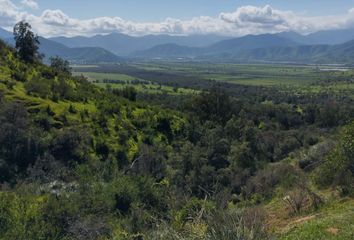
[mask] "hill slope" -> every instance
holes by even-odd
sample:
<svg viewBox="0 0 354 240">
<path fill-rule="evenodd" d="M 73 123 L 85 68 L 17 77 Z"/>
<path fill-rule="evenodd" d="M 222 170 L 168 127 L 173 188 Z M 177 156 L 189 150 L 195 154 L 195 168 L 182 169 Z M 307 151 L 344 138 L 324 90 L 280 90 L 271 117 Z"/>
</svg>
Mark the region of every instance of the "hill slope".
<svg viewBox="0 0 354 240">
<path fill-rule="evenodd" d="M 275 239 L 330 239 L 353 240 L 353 190 L 354 123 L 346 125 L 354 116 L 353 101 L 340 94 L 331 96 L 321 93 L 302 94 L 298 89 L 273 89 L 269 87 L 233 86 L 238 91 L 234 98 L 227 93 L 232 83 L 196 94 L 173 96 L 172 100 L 186 102 L 177 109 L 166 108 L 147 102 L 157 94 L 137 100 L 134 88 L 128 86 L 123 89 L 99 88 L 82 77 L 74 77 L 68 72 L 38 62 L 27 64 L 19 59 L 15 51 L 0 40 L 0 239 L 51 239 L 66 240 L 89 239 L 211 239 Z M 161 106 L 170 96 L 163 93 L 160 97 Z M 341 129 L 337 136 L 337 128 Z"/>
</svg>

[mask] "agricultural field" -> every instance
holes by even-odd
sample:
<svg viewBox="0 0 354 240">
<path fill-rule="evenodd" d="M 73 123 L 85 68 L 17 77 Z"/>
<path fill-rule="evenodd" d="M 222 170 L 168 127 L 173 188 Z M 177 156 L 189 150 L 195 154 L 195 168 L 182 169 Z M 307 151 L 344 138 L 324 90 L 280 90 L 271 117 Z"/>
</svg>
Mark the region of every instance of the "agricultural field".
<svg viewBox="0 0 354 240">
<path fill-rule="evenodd" d="M 222 83 L 232 84 L 231 88 L 241 85 L 246 86 L 264 87 L 276 89 L 287 92 L 302 94 L 316 94 L 331 93 L 348 96 L 353 98 L 354 86 L 354 69 L 349 67 L 306 65 L 288 65 L 254 64 L 250 65 L 240 64 L 222 64 L 166 62 L 146 63 L 133 63 L 126 65 L 106 65 L 85 67 L 77 66 L 73 67 L 75 75 L 84 75 L 90 81 L 104 88 L 108 83 L 114 88 L 122 88 L 127 85 L 134 85 L 138 91 L 142 91 L 152 93 L 164 93 L 173 94 L 180 93 L 185 94 L 192 93 L 211 86 Z"/>
<path fill-rule="evenodd" d="M 198 91 L 190 89 L 162 85 L 151 81 L 138 78 L 126 74 L 114 73 L 110 73 L 88 72 L 80 72 L 78 71 L 73 74 L 77 76 L 84 75 L 89 81 L 100 87 L 104 88 L 109 87 L 115 89 L 122 89 L 127 86 L 133 86 L 137 91 L 152 94 L 157 94 L 159 93 L 176 95 L 177 94 L 190 94 L 198 92 Z"/>
</svg>

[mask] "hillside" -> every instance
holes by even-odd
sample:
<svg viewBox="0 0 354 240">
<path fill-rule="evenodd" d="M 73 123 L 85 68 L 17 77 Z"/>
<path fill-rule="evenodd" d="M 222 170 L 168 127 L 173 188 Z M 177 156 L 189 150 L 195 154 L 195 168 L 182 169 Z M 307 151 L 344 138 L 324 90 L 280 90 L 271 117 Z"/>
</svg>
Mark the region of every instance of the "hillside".
<svg viewBox="0 0 354 240">
<path fill-rule="evenodd" d="M 132 67 L 126 69 L 138 74 L 131 81 L 142 82 L 144 74 L 150 73 L 151 81 L 160 79 L 160 89 L 163 83 L 179 84 L 183 80 L 200 91 L 178 95 L 178 89 L 172 94 L 156 93 L 150 94 L 137 91 L 132 83 L 121 88 L 95 86 L 82 76 L 74 76 L 58 64 L 47 66 L 38 60 L 27 64 L 15 50 L 0 42 L 0 239 L 58 239 L 62 240 L 93 239 L 148 239 L 198 239 L 203 240 L 260 239 L 333 239 L 351 239 L 353 232 L 353 206 L 354 106 L 352 98 L 335 92 L 304 92 L 297 88 L 280 88 L 245 86 L 224 82 L 217 83 L 192 77 L 177 80 L 169 64 L 169 74 L 139 71 Z M 103 65 L 104 80 L 108 80 L 107 68 L 120 71 L 120 66 Z M 342 81 L 333 74 L 329 80 Z M 166 102 L 176 103 L 166 108 Z M 119 79 L 128 76 L 120 73 Z"/>
</svg>

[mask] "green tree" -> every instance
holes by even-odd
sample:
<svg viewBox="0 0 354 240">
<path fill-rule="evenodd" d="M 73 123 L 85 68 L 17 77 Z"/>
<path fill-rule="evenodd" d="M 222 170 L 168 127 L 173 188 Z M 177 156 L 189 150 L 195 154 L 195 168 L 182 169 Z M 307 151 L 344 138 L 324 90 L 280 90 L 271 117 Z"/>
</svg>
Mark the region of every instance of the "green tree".
<svg viewBox="0 0 354 240">
<path fill-rule="evenodd" d="M 70 75 L 71 74 L 71 70 L 69 61 L 63 59 L 57 56 L 55 57 L 51 57 L 50 60 L 50 65 L 55 74 L 57 75 L 61 73 L 68 74 Z"/>
<path fill-rule="evenodd" d="M 21 59 L 25 61 L 25 62 L 32 63 L 39 59 L 40 57 L 39 52 L 38 54 L 39 45 L 39 41 L 38 36 L 34 34 L 31 30 L 31 25 L 26 22 L 22 21 L 18 23 L 17 23 L 14 28 L 14 38 L 16 42 L 15 47 L 16 48 Z"/>
<path fill-rule="evenodd" d="M 197 96 L 190 102 L 188 102 L 187 108 L 192 113 L 199 117 L 199 119 L 203 122 L 210 120 L 217 122 L 224 125 L 227 121 L 231 118 L 233 110 L 235 106 L 231 103 L 231 98 L 226 91 L 216 86 L 212 88 L 208 91 L 203 92 Z"/>
</svg>

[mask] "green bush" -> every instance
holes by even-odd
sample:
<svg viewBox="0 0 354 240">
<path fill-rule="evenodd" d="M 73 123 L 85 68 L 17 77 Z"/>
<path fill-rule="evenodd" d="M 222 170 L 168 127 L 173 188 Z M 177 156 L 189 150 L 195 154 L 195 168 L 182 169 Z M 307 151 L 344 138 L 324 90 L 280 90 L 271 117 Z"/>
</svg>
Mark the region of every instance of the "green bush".
<svg viewBox="0 0 354 240">
<path fill-rule="evenodd" d="M 29 95 L 33 95 L 38 96 L 42 98 L 46 98 L 50 96 L 51 92 L 51 81 L 46 79 L 41 78 L 37 76 L 35 76 L 29 81 L 24 84 L 26 91 Z"/>
<path fill-rule="evenodd" d="M 341 187 L 343 191 L 348 193 L 353 192 L 354 188 L 354 121 L 351 125 L 345 126 L 339 135 L 339 141 L 336 147 L 329 154 L 322 165 L 320 166 L 315 175 L 315 179 L 318 185 L 322 187 L 332 186 L 336 186 Z"/>
</svg>

